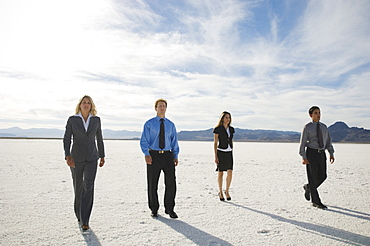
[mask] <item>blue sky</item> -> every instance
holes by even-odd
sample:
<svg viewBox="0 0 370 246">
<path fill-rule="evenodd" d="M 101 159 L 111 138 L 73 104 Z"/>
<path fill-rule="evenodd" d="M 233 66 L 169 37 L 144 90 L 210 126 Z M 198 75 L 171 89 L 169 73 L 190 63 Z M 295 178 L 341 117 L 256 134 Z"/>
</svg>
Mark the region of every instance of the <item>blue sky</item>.
<svg viewBox="0 0 370 246">
<path fill-rule="evenodd" d="M 1 0 L 0 5 L 0 129 L 16 126 L 23 128 L 64 128 L 68 116 L 73 114 L 79 98 L 86 94 L 94 99 L 104 129 L 141 131 L 144 122 L 156 114 L 152 105 L 157 98 L 168 99 L 167 117 L 174 121 L 179 130 L 200 130 L 214 127 L 221 112 L 226 110 L 231 112 L 234 126 L 245 129 L 267 129 L 300 131 L 305 123 L 309 121 L 307 110 L 311 105 L 319 105 L 322 110 L 322 121 L 328 125 L 344 120 L 348 125 L 370 129 L 370 14 L 370 0 L 324 0 L 249 1 L 213 0 L 205 1 L 191 0 L 187 1 L 83 0 L 79 1 L 67 0 L 60 1 L 38 0 Z"/>
</svg>

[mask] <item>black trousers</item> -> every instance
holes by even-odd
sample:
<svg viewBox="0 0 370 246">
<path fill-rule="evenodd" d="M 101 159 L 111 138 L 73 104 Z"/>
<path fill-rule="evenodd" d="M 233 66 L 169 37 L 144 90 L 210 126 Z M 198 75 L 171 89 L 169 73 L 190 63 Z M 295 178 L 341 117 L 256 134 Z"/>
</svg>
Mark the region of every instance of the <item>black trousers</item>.
<svg viewBox="0 0 370 246">
<path fill-rule="evenodd" d="M 317 149 L 315 149 L 307 148 L 306 153 L 309 163 L 306 167 L 307 174 L 308 180 L 308 184 L 310 189 L 311 195 L 311 200 L 312 202 L 317 204 L 321 204 L 321 202 L 317 189 L 326 179 L 327 177 L 327 166 L 326 162 L 327 160 L 325 152 L 323 152 L 319 153 Z"/>
<path fill-rule="evenodd" d="M 172 152 L 159 153 L 154 151 L 149 151 L 152 158 L 152 165 L 147 164 L 147 178 L 148 200 L 148 204 L 151 211 L 155 212 L 159 209 L 158 192 L 158 183 L 161 171 L 163 170 L 164 174 L 165 189 L 164 202 L 165 210 L 169 211 L 173 211 L 175 204 L 175 199 L 177 187 L 176 186 L 176 179 L 174 161 L 174 156 Z"/>
<path fill-rule="evenodd" d="M 73 183 L 75 196 L 74 203 L 74 209 L 77 219 L 81 221 L 83 225 L 88 225 L 93 205 L 94 195 L 94 183 L 97 171 L 97 164 L 98 164 L 97 160 L 87 162 L 79 163 L 75 163 L 75 168 L 70 168 L 72 173 Z"/>
</svg>

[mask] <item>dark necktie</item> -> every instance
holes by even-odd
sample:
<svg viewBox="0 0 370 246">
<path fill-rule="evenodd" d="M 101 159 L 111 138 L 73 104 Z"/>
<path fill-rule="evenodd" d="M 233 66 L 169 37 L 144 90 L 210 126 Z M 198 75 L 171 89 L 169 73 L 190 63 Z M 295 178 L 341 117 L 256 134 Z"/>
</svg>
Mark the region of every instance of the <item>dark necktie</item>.
<svg viewBox="0 0 370 246">
<path fill-rule="evenodd" d="M 317 122 L 317 132 L 318 142 L 320 149 L 323 149 L 324 147 L 323 138 L 322 133 L 320 129 L 319 122 Z"/>
<path fill-rule="evenodd" d="M 165 138 L 164 123 L 164 119 L 160 119 L 161 123 L 160 126 L 159 141 L 159 147 L 160 149 L 164 149 L 165 147 Z"/>
</svg>

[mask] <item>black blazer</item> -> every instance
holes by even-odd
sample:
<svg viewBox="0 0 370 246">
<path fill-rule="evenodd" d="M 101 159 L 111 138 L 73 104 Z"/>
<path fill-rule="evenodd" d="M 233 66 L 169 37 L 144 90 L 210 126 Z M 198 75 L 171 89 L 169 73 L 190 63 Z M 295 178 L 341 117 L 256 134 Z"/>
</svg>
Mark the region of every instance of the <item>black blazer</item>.
<svg viewBox="0 0 370 246">
<path fill-rule="evenodd" d="M 82 162 L 95 160 L 105 157 L 104 147 L 101 129 L 101 122 L 99 117 L 95 116 L 91 116 L 89 126 L 86 133 L 81 117 L 77 116 L 70 116 L 67 122 L 63 141 L 64 145 L 65 156 L 71 155 L 76 162 Z M 73 144 L 71 150 L 71 141 L 73 135 Z M 95 138 L 97 142 L 96 146 Z"/>
<path fill-rule="evenodd" d="M 223 149 L 227 149 L 229 144 L 232 149 L 233 147 L 233 143 L 232 141 L 235 131 L 233 127 L 229 126 L 230 136 L 231 137 L 229 137 L 225 128 L 224 128 L 223 125 L 216 127 L 213 132 L 213 133 L 218 134 L 219 142 L 218 148 Z"/>
</svg>

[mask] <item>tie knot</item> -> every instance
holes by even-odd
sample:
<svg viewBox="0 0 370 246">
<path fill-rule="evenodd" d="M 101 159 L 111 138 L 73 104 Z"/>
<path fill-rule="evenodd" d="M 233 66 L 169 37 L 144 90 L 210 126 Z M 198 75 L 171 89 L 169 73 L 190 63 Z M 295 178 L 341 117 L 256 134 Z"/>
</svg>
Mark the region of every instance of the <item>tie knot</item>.
<svg viewBox="0 0 370 246">
<path fill-rule="evenodd" d="M 159 120 L 162 122 L 165 120 L 162 118 Z"/>
</svg>

